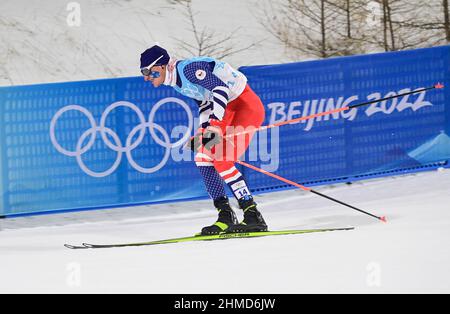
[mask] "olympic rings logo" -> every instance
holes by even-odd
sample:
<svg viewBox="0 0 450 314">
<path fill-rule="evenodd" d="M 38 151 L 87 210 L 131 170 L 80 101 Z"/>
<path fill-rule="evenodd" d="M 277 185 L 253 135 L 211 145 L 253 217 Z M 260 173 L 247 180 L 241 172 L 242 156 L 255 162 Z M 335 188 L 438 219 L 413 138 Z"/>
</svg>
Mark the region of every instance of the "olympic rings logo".
<svg viewBox="0 0 450 314">
<path fill-rule="evenodd" d="M 183 101 L 177 98 L 170 97 L 161 100 L 153 106 L 147 122 L 142 112 L 137 106 L 132 103 L 125 101 L 116 102 L 107 107 L 103 113 L 100 120 L 100 125 L 98 126 L 91 112 L 79 105 L 70 105 L 59 109 L 52 119 L 50 125 L 50 138 L 53 145 L 58 152 L 67 156 L 76 158 L 78 164 L 83 171 L 90 176 L 99 178 L 109 176 L 119 167 L 124 153 L 126 154 L 128 161 L 133 168 L 142 173 L 150 174 L 158 171 L 165 166 L 170 156 L 171 149 L 183 145 L 189 138 L 194 125 L 192 113 L 188 105 Z M 55 131 L 58 119 L 67 111 L 78 111 L 85 115 L 89 121 L 91 127 L 82 134 L 78 140 L 75 151 L 69 151 L 62 147 L 57 141 Z M 188 115 L 188 129 L 182 138 L 175 143 L 171 143 L 169 136 L 165 129 L 160 125 L 154 122 L 155 116 L 160 107 L 167 103 L 175 103 L 181 106 L 185 110 Z M 106 146 L 117 153 L 117 157 L 113 165 L 108 170 L 101 172 L 97 172 L 93 171 L 86 166 L 82 159 L 82 155 L 89 151 L 94 145 L 97 138 L 97 133 L 100 133 L 102 139 Z M 145 136 L 146 129 L 150 130 L 150 134 L 155 142 L 166 149 L 163 158 L 159 164 L 150 168 L 145 168 L 137 164 L 133 158 L 131 152 L 141 144 Z M 140 123 L 132 129 L 123 145 L 117 133 L 111 129 L 105 126 L 108 115 L 117 107 L 126 107 L 134 111 L 137 115 Z M 163 140 L 156 134 L 155 129 L 162 134 Z M 89 140 L 85 146 L 82 145 L 89 136 Z M 139 131 L 139 133 L 134 143 L 132 140 Z M 111 142 L 107 135 L 111 137 L 114 143 Z"/>
</svg>

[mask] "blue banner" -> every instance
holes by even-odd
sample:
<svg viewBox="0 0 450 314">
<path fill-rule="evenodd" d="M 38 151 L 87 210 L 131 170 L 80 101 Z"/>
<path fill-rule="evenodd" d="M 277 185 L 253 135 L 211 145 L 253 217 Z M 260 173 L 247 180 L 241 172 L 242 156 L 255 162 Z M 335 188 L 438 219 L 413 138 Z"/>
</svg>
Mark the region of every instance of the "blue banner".
<svg viewBox="0 0 450 314">
<path fill-rule="evenodd" d="M 192 160 L 192 154 L 183 150 L 182 145 L 191 135 L 195 120 L 193 116 L 197 106 L 192 100 L 181 97 L 171 89 L 163 87 L 156 90 L 140 78 L 132 78 L 1 88 L 1 180 L 1 202 L 0 213 L 5 216 L 41 212 L 112 207 L 191 198 L 206 197 L 202 180 Z"/>
<path fill-rule="evenodd" d="M 248 78 L 251 85 L 267 107 L 267 125 L 325 112 L 351 105 L 398 95 L 434 85 L 439 81 L 448 87 L 443 90 L 434 90 L 375 103 L 371 105 L 303 121 L 300 123 L 279 127 L 279 147 L 280 163 L 276 168 L 277 174 L 298 182 L 313 185 L 341 181 L 352 181 L 364 178 L 446 166 L 450 157 L 450 79 L 450 45 L 436 48 L 340 58 L 290 64 L 246 67 L 241 68 Z M 250 170 L 245 170 L 246 176 L 258 192 L 285 187 L 283 183 Z M 265 163 L 253 163 L 263 167 Z"/>
<path fill-rule="evenodd" d="M 197 126 L 197 108 L 194 102 L 165 87 L 155 89 L 139 77 L 118 79 L 0 88 L 0 216 L 113 207 L 207 197 L 202 180 L 193 161 L 193 154 L 183 149 L 183 145 Z M 450 158 L 450 88 L 420 93 L 280 127 L 256 136 L 246 157 L 253 164 L 297 182 L 309 185 L 324 184 L 447 166 Z M 240 70 L 247 75 L 251 87 L 261 98 L 266 107 L 266 124 L 272 124 L 407 92 L 441 82 L 450 87 L 450 46 L 436 48 L 278 65 L 244 67 Z M 242 169 L 251 189 L 256 192 L 287 188 L 285 184 L 251 170 Z"/>
</svg>

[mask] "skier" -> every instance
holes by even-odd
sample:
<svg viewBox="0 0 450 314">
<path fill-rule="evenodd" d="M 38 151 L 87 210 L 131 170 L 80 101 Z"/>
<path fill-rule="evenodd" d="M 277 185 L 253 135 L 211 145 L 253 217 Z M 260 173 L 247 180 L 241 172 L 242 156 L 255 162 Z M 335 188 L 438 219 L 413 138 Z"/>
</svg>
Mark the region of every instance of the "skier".
<svg viewBox="0 0 450 314">
<path fill-rule="evenodd" d="M 141 54 L 141 72 L 145 80 L 151 82 L 155 88 L 164 85 L 170 86 L 183 95 L 195 100 L 199 106 L 200 125 L 196 135 L 185 145 L 195 152 L 195 162 L 203 178 L 208 193 L 214 202 L 214 206 L 218 211 L 218 218 L 215 223 L 202 229 L 201 235 L 211 235 L 227 232 L 258 232 L 267 231 L 267 226 L 260 212 L 241 173 L 235 166 L 235 161 L 244 154 L 248 147 L 254 132 L 246 135 L 233 135 L 233 128 L 240 129 L 259 128 L 262 124 L 265 117 L 264 107 L 260 99 L 251 89 L 247 83 L 247 78 L 240 72 L 234 69 L 228 64 L 209 57 L 199 57 L 183 60 L 176 60 L 170 57 L 167 51 L 156 44 Z M 226 195 L 224 187 L 224 182 L 229 186 L 244 213 L 244 220 L 239 223 Z"/>
</svg>

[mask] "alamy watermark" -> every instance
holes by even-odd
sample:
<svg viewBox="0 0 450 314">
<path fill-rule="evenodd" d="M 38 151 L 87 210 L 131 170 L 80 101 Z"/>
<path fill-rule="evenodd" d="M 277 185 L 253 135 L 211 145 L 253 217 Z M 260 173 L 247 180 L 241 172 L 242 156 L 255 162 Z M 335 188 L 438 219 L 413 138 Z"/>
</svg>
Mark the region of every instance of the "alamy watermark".
<svg viewBox="0 0 450 314">
<path fill-rule="evenodd" d="M 77 288 L 81 287 L 82 283 L 82 277 L 81 279 L 82 273 L 81 264 L 80 264 L 76 262 L 71 262 L 66 265 L 66 283 L 68 287 L 73 288 Z"/>
<path fill-rule="evenodd" d="M 369 1 L 366 6 L 366 10 L 368 13 L 366 20 L 366 25 L 372 28 L 378 27 L 381 25 L 383 14 L 383 9 L 381 3 L 373 1 Z"/>
<path fill-rule="evenodd" d="M 80 3 L 76 2 L 71 2 L 67 4 L 66 9 L 69 12 L 66 19 L 67 25 L 70 27 L 80 27 L 81 25 L 81 7 Z"/>
<path fill-rule="evenodd" d="M 65 106 L 56 112 L 50 123 L 50 140 L 57 151 L 64 155 L 74 158 L 83 172 L 92 177 L 106 177 L 115 172 L 125 157 L 131 167 L 142 173 L 149 174 L 154 173 L 162 169 L 171 158 L 174 162 L 191 161 L 198 161 L 198 154 L 207 155 L 215 161 L 234 161 L 238 159 L 253 162 L 261 161 L 261 169 L 274 173 L 279 167 L 279 131 L 276 127 L 270 130 L 260 130 L 257 126 L 251 127 L 227 127 L 224 134 L 220 134 L 222 141 L 209 151 L 201 151 L 195 154 L 185 145 L 190 142 L 191 135 L 199 123 L 198 118 L 194 119 L 190 107 L 181 99 L 170 97 L 161 100 L 151 107 L 150 116 L 145 116 L 141 109 L 131 102 L 121 101 L 112 104 L 105 109 L 100 118 L 99 122 L 87 108 L 77 105 Z M 115 154 L 115 159 L 105 171 L 94 171 L 83 161 L 83 155 L 94 149 L 95 144 L 99 139 L 105 146 Z M 77 141 L 60 143 L 58 139 L 64 134 L 71 131 L 63 128 L 60 121 L 67 112 L 77 112 L 85 116 L 90 125 L 79 135 Z M 157 112 L 162 105 L 168 103 L 175 103 L 182 107 L 187 115 L 185 125 L 177 126 L 170 129 L 166 126 L 155 122 Z M 137 117 L 137 121 L 130 126 L 131 130 L 125 135 L 126 139 L 112 127 L 108 126 L 108 117 L 118 107 L 127 108 Z M 164 150 L 160 154 L 160 162 L 149 167 L 142 164 L 144 160 L 138 160 L 134 150 L 145 145 L 143 140 L 150 136 L 152 147 L 159 147 Z M 71 150 L 61 145 L 70 146 Z M 78 134 L 81 130 L 75 130 Z"/>
<path fill-rule="evenodd" d="M 382 283 L 382 271 L 381 264 L 377 262 L 371 262 L 367 265 L 366 270 L 367 272 L 366 283 L 368 287 L 375 288 L 381 287 Z"/>
</svg>

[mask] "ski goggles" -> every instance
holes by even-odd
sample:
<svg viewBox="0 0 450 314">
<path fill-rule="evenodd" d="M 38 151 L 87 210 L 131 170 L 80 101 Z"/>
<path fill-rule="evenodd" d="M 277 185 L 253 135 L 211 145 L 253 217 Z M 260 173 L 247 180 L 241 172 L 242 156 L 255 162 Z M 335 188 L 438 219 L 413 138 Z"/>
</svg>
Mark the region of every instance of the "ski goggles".
<svg viewBox="0 0 450 314">
<path fill-rule="evenodd" d="M 153 71 L 152 72 L 150 68 L 143 68 L 142 67 L 141 72 L 143 76 L 148 76 L 152 78 L 156 78 L 160 77 L 160 72 Z"/>
</svg>

